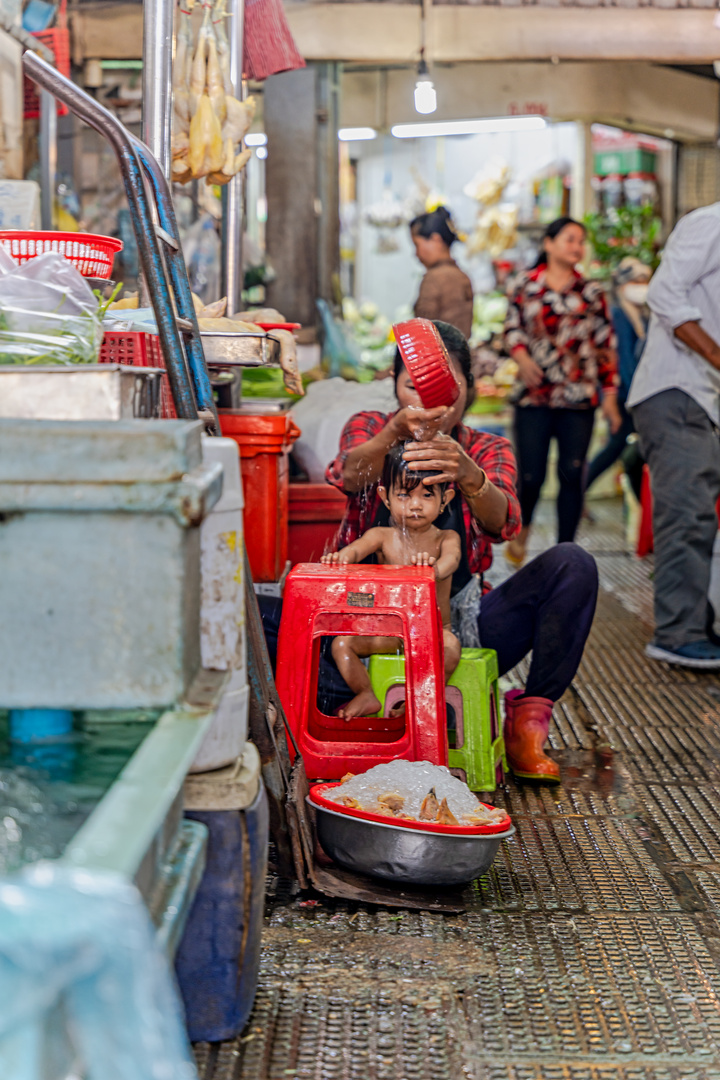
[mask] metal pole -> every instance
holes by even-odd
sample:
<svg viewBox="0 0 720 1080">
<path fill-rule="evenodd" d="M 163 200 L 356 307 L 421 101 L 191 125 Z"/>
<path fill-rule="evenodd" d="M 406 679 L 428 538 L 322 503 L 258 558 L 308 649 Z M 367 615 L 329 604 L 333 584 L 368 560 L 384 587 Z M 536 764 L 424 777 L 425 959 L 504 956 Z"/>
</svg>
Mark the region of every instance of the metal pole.
<svg viewBox="0 0 720 1080">
<path fill-rule="evenodd" d="M 46 230 L 53 230 L 53 206 L 56 183 L 57 159 L 57 107 L 55 97 L 45 89 L 40 88 L 40 125 L 39 154 L 41 197 L 41 229 Z"/>
<path fill-rule="evenodd" d="M 244 171 L 232 179 L 224 189 L 223 214 L 222 287 L 228 299 L 228 315 L 242 310 L 243 266 L 243 241 L 245 182 Z M 244 95 L 243 78 L 245 0 L 230 0 L 229 7 L 230 22 L 229 46 L 230 74 L 235 96 L 241 101 Z"/>
<path fill-rule="evenodd" d="M 138 247 L 142 271 L 148 282 L 171 387 L 178 416 L 183 419 L 198 419 L 198 411 L 177 323 L 174 316 L 163 256 L 146 193 L 143 167 L 130 134 L 117 117 L 32 52 L 26 52 L 23 57 L 24 70 L 40 87 L 49 90 L 77 116 L 84 120 L 108 139 L 116 154 L 122 176 Z"/>
<path fill-rule="evenodd" d="M 174 0 L 145 0 L 143 30 L 143 104 L 142 139 L 159 163 L 165 176 L 170 177 L 171 151 L 170 147 L 171 131 L 172 54 L 173 50 Z"/>
</svg>

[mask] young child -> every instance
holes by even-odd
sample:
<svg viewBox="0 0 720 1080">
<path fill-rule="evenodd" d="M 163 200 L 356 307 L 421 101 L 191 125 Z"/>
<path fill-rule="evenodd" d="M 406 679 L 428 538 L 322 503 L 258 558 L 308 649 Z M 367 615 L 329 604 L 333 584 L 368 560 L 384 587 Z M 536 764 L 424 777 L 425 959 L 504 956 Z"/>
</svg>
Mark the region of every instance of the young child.
<svg viewBox="0 0 720 1080">
<path fill-rule="evenodd" d="M 456 668 L 460 658 L 460 643 L 451 630 L 450 599 L 451 579 L 461 560 L 461 542 L 457 531 L 439 529 L 434 522 L 456 494 L 446 483 L 428 483 L 436 473 L 408 471 L 403 458 L 404 445 L 398 445 L 388 453 L 378 491 L 392 518 L 389 527 L 374 527 L 341 551 L 323 556 L 321 562 L 330 565 L 343 565 L 361 562 L 374 553 L 382 565 L 434 566 L 437 585 L 437 598 L 443 622 L 445 669 L 446 682 Z M 396 652 L 403 642 L 397 637 L 363 636 L 336 636 L 332 643 L 332 655 L 342 676 L 356 696 L 337 713 L 345 719 L 376 714 L 382 706 L 373 692 L 367 670 L 361 660 L 373 654 Z"/>
</svg>

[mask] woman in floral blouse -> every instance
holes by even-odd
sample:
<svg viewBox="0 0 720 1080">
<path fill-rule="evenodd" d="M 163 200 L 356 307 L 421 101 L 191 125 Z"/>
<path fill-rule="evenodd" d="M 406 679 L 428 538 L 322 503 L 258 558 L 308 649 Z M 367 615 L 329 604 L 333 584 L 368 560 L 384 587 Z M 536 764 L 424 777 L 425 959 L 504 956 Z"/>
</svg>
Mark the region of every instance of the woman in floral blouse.
<svg viewBox="0 0 720 1080">
<path fill-rule="evenodd" d="M 613 434 L 622 423 L 616 399 L 617 384 L 614 336 L 601 284 L 586 280 L 574 269 L 584 256 L 585 228 L 568 216 L 550 223 L 545 232 L 544 249 L 536 267 L 518 278 L 511 297 L 504 331 L 506 347 L 519 365 L 519 381 L 513 396 L 515 406 L 515 446 L 519 469 L 519 493 L 523 526 L 517 538 L 509 543 L 506 556 L 516 565 L 523 564 L 532 517 L 545 479 L 550 441 L 555 437 L 558 447 L 558 543 L 573 541 L 582 510 L 584 466 L 593 428 L 595 410 L 600 400 Z"/>
</svg>

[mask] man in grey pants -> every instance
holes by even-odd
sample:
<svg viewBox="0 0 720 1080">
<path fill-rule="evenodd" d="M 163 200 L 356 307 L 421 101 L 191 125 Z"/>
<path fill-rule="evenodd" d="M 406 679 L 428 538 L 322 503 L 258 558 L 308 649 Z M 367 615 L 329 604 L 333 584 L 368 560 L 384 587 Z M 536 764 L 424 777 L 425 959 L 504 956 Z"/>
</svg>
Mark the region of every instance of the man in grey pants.
<svg viewBox="0 0 720 1080">
<path fill-rule="evenodd" d="M 649 466 L 654 505 L 653 520 L 655 555 L 654 598 L 656 639 L 645 648 L 648 657 L 688 667 L 713 670 L 720 669 L 720 647 L 708 637 L 708 596 L 713 546 L 718 527 L 715 504 L 720 494 L 720 287 L 720 202 L 690 213 L 679 222 L 669 238 L 661 265 L 650 284 L 648 299 L 651 315 L 646 346 L 627 397 L 644 456 Z"/>
</svg>

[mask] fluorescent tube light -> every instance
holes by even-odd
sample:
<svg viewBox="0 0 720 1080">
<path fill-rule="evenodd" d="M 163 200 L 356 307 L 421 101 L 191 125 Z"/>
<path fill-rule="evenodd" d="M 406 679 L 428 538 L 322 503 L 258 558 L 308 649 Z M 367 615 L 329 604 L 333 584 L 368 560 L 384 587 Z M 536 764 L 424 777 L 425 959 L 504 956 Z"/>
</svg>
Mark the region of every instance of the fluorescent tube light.
<svg viewBox="0 0 720 1080">
<path fill-rule="evenodd" d="M 356 127 L 354 128 L 341 128 L 338 132 L 338 139 L 344 142 L 374 140 L 377 136 L 376 130 L 370 127 Z"/>
<path fill-rule="evenodd" d="M 546 119 L 539 116 L 513 116 L 472 120 L 427 122 L 394 125 L 390 133 L 397 138 L 414 138 L 436 136 L 465 135 L 507 132 L 525 132 L 544 129 L 547 125 Z"/>
<path fill-rule="evenodd" d="M 264 133 L 250 133 L 245 136 L 244 141 L 246 146 L 253 147 L 265 146 L 267 143 L 267 135 Z"/>
</svg>

